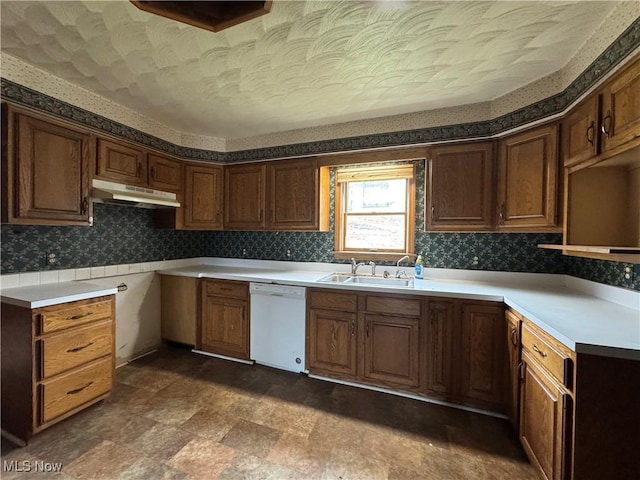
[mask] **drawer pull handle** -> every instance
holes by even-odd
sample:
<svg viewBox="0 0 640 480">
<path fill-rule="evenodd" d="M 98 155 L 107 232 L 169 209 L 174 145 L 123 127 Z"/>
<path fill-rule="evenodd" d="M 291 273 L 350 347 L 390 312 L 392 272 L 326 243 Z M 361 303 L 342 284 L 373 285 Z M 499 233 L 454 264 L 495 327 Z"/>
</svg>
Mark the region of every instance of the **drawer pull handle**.
<svg viewBox="0 0 640 480">
<path fill-rule="evenodd" d="M 89 342 L 89 343 L 82 346 L 71 348 L 66 350 L 66 352 L 71 353 L 80 351 L 92 345 L 93 345 L 94 342 Z"/>
<path fill-rule="evenodd" d="M 84 390 L 90 386 L 95 382 L 91 381 L 89 382 L 83 386 L 69 391 L 65 394 L 69 395 L 73 395 L 79 393 Z"/>
<path fill-rule="evenodd" d="M 69 320 L 77 320 L 83 318 L 87 316 L 93 315 L 93 312 L 87 312 L 83 314 L 74 315 L 66 318 Z"/>
<path fill-rule="evenodd" d="M 547 357 L 547 353 L 539 349 L 535 343 L 533 346 L 533 350 L 543 357 Z"/>
<path fill-rule="evenodd" d="M 516 327 L 512 327 L 511 334 L 511 339 L 512 345 L 517 346 L 518 346 L 517 333 L 517 329 Z"/>
</svg>

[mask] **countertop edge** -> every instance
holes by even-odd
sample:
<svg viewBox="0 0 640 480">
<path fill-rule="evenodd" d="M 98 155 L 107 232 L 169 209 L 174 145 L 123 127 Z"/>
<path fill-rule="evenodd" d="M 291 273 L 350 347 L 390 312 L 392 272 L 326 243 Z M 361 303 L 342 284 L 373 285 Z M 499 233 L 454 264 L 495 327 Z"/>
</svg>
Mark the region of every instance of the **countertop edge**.
<svg viewBox="0 0 640 480">
<path fill-rule="evenodd" d="M 114 287 L 106 288 L 104 287 L 94 291 L 52 297 L 40 300 L 30 301 L 24 300 L 3 295 L 0 298 L 2 303 L 8 304 L 24 308 L 33 309 L 45 307 L 64 303 L 104 296 L 115 294 L 119 291 Z"/>
</svg>

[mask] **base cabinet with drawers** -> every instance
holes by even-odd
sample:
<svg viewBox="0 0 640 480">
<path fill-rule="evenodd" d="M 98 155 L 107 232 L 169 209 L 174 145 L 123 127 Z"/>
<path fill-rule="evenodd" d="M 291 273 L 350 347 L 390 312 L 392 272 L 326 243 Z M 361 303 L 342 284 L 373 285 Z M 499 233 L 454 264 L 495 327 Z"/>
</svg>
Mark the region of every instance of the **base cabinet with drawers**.
<svg viewBox="0 0 640 480">
<path fill-rule="evenodd" d="M 2 303 L 2 359 L 2 430 L 25 442 L 34 434 L 107 397 L 111 392 L 113 383 L 114 359 L 115 297 L 112 295 L 32 309 Z"/>
<path fill-rule="evenodd" d="M 640 364 L 639 360 L 593 355 L 572 351 L 525 317 L 509 310 L 507 314 L 507 326 L 516 318 L 522 321 L 519 373 L 519 383 L 511 393 L 519 399 L 519 418 L 518 433 L 522 446 L 542 480 L 579 480 L 636 478 L 640 469 L 640 458 L 636 451 L 640 438 L 640 414 L 636 403 L 637 389 L 629 386 L 640 385 Z"/>
</svg>

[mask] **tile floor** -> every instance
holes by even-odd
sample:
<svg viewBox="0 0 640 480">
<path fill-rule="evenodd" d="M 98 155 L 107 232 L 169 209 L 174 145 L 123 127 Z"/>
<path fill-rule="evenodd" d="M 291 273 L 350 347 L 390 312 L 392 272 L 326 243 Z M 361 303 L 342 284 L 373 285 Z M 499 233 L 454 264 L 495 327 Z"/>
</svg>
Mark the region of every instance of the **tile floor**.
<svg viewBox="0 0 640 480">
<path fill-rule="evenodd" d="M 33 438 L 26 448 L 14 448 L 3 439 L 1 479 L 25 478 L 60 479 L 343 479 L 456 479 L 491 479 L 528 480 L 536 477 L 507 421 L 427 403 L 307 378 L 303 376 L 259 366 L 249 366 L 194 354 L 184 349 L 168 347 L 116 370 L 116 389 L 109 399 L 80 413 Z M 36 461 L 63 463 L 62 472 L 34 473 Z M 30 461 L 32 472 L 7 471 L 12 460 L 24 467 Z"/>
</svg>

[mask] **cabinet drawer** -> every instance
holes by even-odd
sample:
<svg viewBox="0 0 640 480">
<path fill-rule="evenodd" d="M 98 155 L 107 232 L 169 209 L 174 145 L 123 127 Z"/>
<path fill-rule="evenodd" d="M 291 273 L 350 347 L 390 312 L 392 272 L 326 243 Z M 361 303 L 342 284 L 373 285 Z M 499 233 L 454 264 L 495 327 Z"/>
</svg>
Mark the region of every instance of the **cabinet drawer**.
<svg viewBox="0 0 640 480">
<path fill-rule="evenodd" d="M 394 297 L 367 295 L 366 298 L 366 311 L 369 312 L 382 313 L 415 317 L 421 316 L 422 299 L 414 297 Z"/>
<path fill-rule="evenodd" d="M 531 356 L 547 369 L 549 373 L 555 377 L 561 384 L 568 388 L 572 388 L 572 360 L 552 339 L 546 338 L 542 338 L 548 336 L 536 331 L 530 324 L 524 323 L 522 330 L 522 347 L 529 352 Z"/>
<path fill-rule="evenodd" d="M 345 311 L 357 311 L 358 298 L 355 294 L 332 291 L 327 291 L 311 290 L 309 293 L 309 304 L 310 308 L 320 308 Z"/>
<path fill-rule="evenodd" d="M 50 380 L 43 381 L 39 386 L 40 404 L 40 423 L 45 423 L 99 396 L 109 392 L 112 387 L 113 366 L 111 357 L 99 361 L 69 372 Z"/>
<path fill-rule="evenodd" d="M 105 300 L 103 296 L 101 301 L 82 301 L 47 307 L 36 310 L 36 314 L 39 315 L 39 325 L 38 330 L 42 334 L 77 326 L 102 319 L 113 317 L 113 303 L 112 299 Z"/>
<path fill-rule="evenodd" d="M 59 334 L 50 336 L 40 340 L 41 368 L 41 378 L 47 378 L 112 353 L 113 338 L 111 322 L 104 322 L 96 325 L 90 325 Z"/>
<path fill-rule="evenodd" d="M 209 295 L 216 295 L 244 299 L 248 299 L 248 284 L 236 282 L 222 282 L 206 281 L 206 293 Z"/>
</svg>

